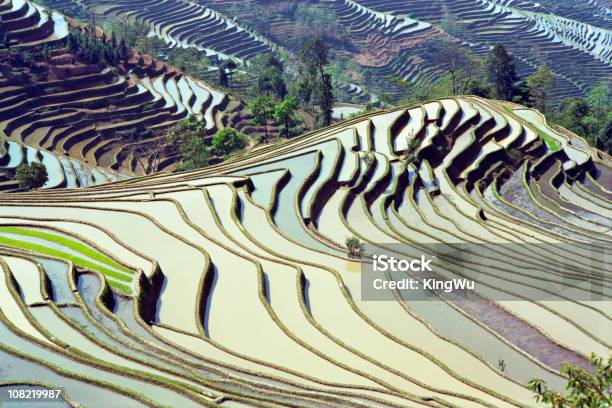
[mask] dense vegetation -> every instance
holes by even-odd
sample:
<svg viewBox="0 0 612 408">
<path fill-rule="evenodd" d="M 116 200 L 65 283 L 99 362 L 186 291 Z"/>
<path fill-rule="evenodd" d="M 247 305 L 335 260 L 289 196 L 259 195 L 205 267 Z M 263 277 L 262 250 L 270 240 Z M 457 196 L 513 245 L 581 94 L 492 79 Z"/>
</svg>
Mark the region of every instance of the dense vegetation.
<svg viewBox="0 0 612 408">
<path fill-rule="evenodd" d="M 612 153 L 612 106 L 610 96 L 610 84 L 602 83 L 595 87 L 583 98 L 569 98 L 562 100 L 559 109 L 554 118 L 554 122 L 576 133 L 585 137 L 590 144 L 609 153 Z"/>
</svg>

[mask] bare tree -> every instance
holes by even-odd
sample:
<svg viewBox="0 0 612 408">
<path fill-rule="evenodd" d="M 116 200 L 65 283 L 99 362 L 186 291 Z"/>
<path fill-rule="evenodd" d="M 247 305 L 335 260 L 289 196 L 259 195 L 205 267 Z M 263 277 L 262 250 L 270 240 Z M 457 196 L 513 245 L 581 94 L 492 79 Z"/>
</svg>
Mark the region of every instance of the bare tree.
<svg viewBox="0 0 612 408">
<path fill-rule="evenodd" d="M 164 153 L 172 146 L 168 138 L 168 130 L 166 129 L 157 128 L 150 130 L 147 133 L 152 136 L 146 140 L 138 139 L 132 134 L 125 135 L 130 141 L 129 150 L 129 154 L 134 158 L 145 174 L 149 174 L 156 173 L 158 170 L 163 158 L 165 157 Z"/>
<path fill-rule="evenodd" d="M 460 45 L 447 40 L 442 41 L 435 39 L 428 42 L 426 46 L 426 58 L 434 65 L 441 67 L 449 75 L 451 82 L 451 91 L 453 95 L 465 94 L 468 91 L 470 83 L 484 74 L 482 61 L 465 48 Z"/>
</svg>

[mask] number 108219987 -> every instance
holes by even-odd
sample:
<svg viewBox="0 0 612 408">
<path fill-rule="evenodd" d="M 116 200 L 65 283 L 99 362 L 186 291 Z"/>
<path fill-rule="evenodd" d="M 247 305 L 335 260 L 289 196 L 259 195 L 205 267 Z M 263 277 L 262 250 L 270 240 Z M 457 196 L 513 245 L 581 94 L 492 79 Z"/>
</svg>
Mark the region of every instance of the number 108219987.
<svg viewBox="0 0 612 408">
<path fill-rule="evenodd" d="M 6 402 L 13 401 L 38 401 L 61 400 L 62 389 L 33 388 L 6 388 L 0 397 L 0 401 L 2 400 Z"/>
</svg>

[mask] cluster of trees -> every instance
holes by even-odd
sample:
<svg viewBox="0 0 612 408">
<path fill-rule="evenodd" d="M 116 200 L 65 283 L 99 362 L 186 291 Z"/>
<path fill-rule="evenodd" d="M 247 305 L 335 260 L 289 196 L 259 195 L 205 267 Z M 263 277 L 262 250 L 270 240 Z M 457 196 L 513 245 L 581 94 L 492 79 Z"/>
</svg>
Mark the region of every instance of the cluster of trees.
<svg viewBox="0 0 612 408">
<path fill-rule="evenodd" d="M 408 102 L 418 101 L 454 95 L 469 94 L 506 100 L 511 100 L 516 93 L 514 86 L 517 79 L 515 65 L 511 56 L 501 44 L 496 44 L 492 49 L 486 59 L 479 58 L 467 49 L 452 41 L 446 40 L 433 39 L 424 44 L 421 57 L 429 61 L 433 65 L 441 68 L 446 74 L 436 81 L 430 84 L 414 86 L 396 78 L 392 79 L 395 83 L 406 90 Z"/>
<path fill-rule="evenodd" d="M 145 54 L 151 55 L 161 60 L 163 59 L 170 65 L 178 68 L 185 73 L 201 79 L 205 79 L 210 68 L 210 59 L 203 53 L 193 49 L 178 47 L 169 48 L 163 41 L 156 37 L 149 35 L 150 28 L 146 23 L 132 22 L 118 15 L 116 18 L 105 20 L 102 25 L 105 33 L 111 36 L 111 42 L 123 43 L 128 48 L 134 48 Z M 219 74 L 219 81 L 221 85 L 227 87 L 232 84 L 228 81 L 228 76 L 226 71 L 223 75 Z M 230 64 L 235 62 L 229 61 Z"/>
<path fill-rule="evenodd" d="M 207 57 L 202 55 L 200 52 L 196 52 L 192 49 L 181 48 L 179 47 L 174 47 L 168 51 L 167 60 L 169 64 L 178 68 L 187 74 L 197 77 L 203 78 L 209 70 L 209 62 Z"/>
<path fill-rule="evenodd" d="M 599 84 L 591 89 L 585 97 L 573 97 L 562 100 L 556 110 L 553 109 L 552 97 L 554 86 L 555 75 L 547 65 L 542 65 L 524 81 L 516 84 L 516 74 L 512 58 L 506 51 L 503 46 L 498 44 L 493 49 L 487 62 L 488 76 L 494 87 L 494 94 L 498 99 L 509 100 L 536 108 L 545 115 L 550 123 L 560 125 L 587 139 L 590 144 L 609 153 L 612 152 L 612 107 L 610 97 L 610 85 L 606 83 Z"/>
<path fill-rule="evenodd" d="M 354 259 L 360 259 L 365 253 L 365 243 L 355 236 L 346 237 L 345 244 L 349 258 Z"/>
<path fill-rule="evenodd" d="M 250 61 L 249 72 L 251 74 L 253 85 L 249 88 L 248 95 L 254 97 L 262 95 L 272 97 L 281 100 L 288 94 L 287 85 L 289 78 L 286 76 L 284 63 L 273 54 L 266 54 L 257 56 Z"/>
<path fill-rule="evenodd" d="M 204 167 L 208 165 L 211 157 L 211 152 L 222 157 L 226 158 L 232 154 L 245 148 L 247 143 L 247 137 L 243 134 L 232 128 L 225 128 L 217 132 L 212 139 L 212 146 L 207 146 L 205 139 L 207 132 L 205 124 L 194 115 L 190 116 L 178 122 L 167 134 L 167 140 L 170 145 L 179 150 L 181 158 L 181 162 L 177 167 L 178 171 L 192 170 Z"/>
<path fill-rule="evenodd" d="M 253 61 L 250 70 L 254 77 L 254 86 L 251 90 L 250 95 L 258 95 L 248 104 L 254 116 L 254 123 L 264 127 L 266 140 L 268 137 L 268 125 L 273 122 L 280 126 L 280 137 L 291 137 L 299 131 L 300 120 L 296 113 L 298 108 L 308 109 L 315 113 L 318 126 L 327 126 L 331 124 L 334 99 L 332 76 L 329 70 L 328 46 L 318 37 L 311 37 L 303 45 L 299 54 L 299 65 L 297 75 L 292 78 L 288 76 L 282 61 L 272 55 L 260 56 Z M 287 86 L 288 81 L 293 81 L 293 86 Z"/>
<path fill-rule="evenodd" d="M 611 154 L 612 152 L 612 108 L 610 96 L 610 84 L 606 83 L 601 83 L 590 90 L 586 97 L 579 97 L 567 98 L 561 101 L 559 108 L 553 119 L 554 122 L 568 129 L 577 134 L 585 137 L 590 144 Z"/>
<path fill-rule="evenodd" d="M 113 32 L 109 41 L 98 38 L 95 33 L 95 26 L 87 26 L 83 31 L 75 28 L 71 28 L 66 40 L 66 46 L 71 53 L 78 56 L 88 63 L 96 64 L 97 63 L 106 63 L 113 65 L 122 60 L 127 60 L 129 48 L 123 38 L 119 40 Z"/>
<path fill-rule="evenodd" d="M 253 124 L 264 127 L 265 141 L 269 136 L 269 128 L 270 122 L 283 123 L 279 136 L 290 137 L 294 135 L 300 122 L 296 115 L 297 105 L 296 98 L 288 93 L 287 84 L 288 80 L 283 62 L 274 55 L 269 54 L 257 56 L 251 63 L 250 72 L 253 76 L 253 84 L 248 94 L 255 97 L 249 103 L 249 108 L 254 116 Z"/>
<path fill-rule="evenodd" d="M 275 100 L 272 96 L 263 95 L 255 98 L 248 105 L 253 115 L 253 124 L 264 127 L 265 141 L 267 141 L 269 134 L 269 125 L 273 122 L 280 125 L 279 136 L 284 137 L 293 137 L 298 131 L 298 126 L 301 122 L 296 113 L 298 106 L 295 97 L 291 95 L 287 95 L 281 100 Z"/>
<path fill-rule="evenodd" d="M 249 69 L 254 84 L 249 93 L 253 98 L 248 105 L 254 116 L 254 124 L 264 127 L 265 135 L 267 140 L 269 132 L 268 126 L 273 122 L 280 127 L 280 137 L 291 137 L 299 131 L 300 120 L 297 114 L 298 107 L 311 110 L 315 113 L 318 126 L 327 126 L 331 124 L 334 99 L 332 77 L 328 71 L 329 67 L 328 47 L 320 37 L 311 37 L 303 45 L 299 54 L 299 69 L 296 76 L 290 77 L 285 69 L 284 63 L 273 55 L 263 55 L 254 59 Z M 292 87 L 287 85 L 290 81 L 294 81 Z"/>
<path fill-rule="evenodd" d="M 181 161 L 177 167 L 177 171 L 191 170 L 207 166 L 210 159 L 210 153 L 208 148 L 205 143 L 206 128 L 203 122 L 198 119 L 194 114 L 178 122 L 167 134 L 167 139 L 172 145 L 180 151 Z"/>
<path fill-rule="evenodd" d="M 232 89 L 233 85 L 233 77 L 235 73 L 238 68 L 238 64 L 233 59 L 229 58 L 221 62 L 218 67 L 218 74 L 219 76 L 218 81 L 220 85 L 226 88 Z"/>
</svg>

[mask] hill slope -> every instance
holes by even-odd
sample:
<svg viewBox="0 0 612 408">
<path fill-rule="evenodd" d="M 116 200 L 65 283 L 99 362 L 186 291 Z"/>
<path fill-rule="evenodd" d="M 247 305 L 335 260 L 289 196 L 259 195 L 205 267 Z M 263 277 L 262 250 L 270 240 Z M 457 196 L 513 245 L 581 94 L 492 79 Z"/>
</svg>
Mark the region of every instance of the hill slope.
<svg viewBox="0 0 612 408">
<path fill-rule="evenodd" d="M 145 177 L 82 190 L 0 195 L 0 267 L 0 345 L 3 361 L 11 361 L 1 380 L 64 386 L 69 398 L 93 407 L 111 397 L 125 405 L 208 405 L 225 401 L 246 405 L 276 404 L 294 406 L 438 406 L 487 407 L 533 406 L 532 397 L 522 384 L 532 377 L 541 377 L 559 389 L 565 381 L 555 373 L 564 361 L 584 367 L 587 353 L 609 354 L 609 302 L 589 302 L 592 295 L 609 299 L 603 290 L 611 278 L 606 262 L 610 246 L 612 171 L 610 158 L 587 146 L 581 138 L 562 129 L 551 130 L 538 112 L 516 105 L 463 96 L 362 116 L 200 171 Z M 431 290 L 429 301 L 366 301 L 359 261 L 346 257 L 345 238 L 355 235 L 368 244 L 366 257 L 382 252 L 402 258 L 436 255 L 433 272 L 419 271 L 406 274 L 417 280 L 473 277 L 477 287 L 468 293 Z M 43 253 L 38 245 L 49 241 L 60 254 Z M 588 291 L 577 287 L 589 276 L 597 277 Z M 44 367 L 33 371 L 33 361 Z"/>
<path fill-rule="evenodd" d="M 139 146 L 155 146 L 160 136 L 156 131 L 168 128 L 189 115 L 195 115 L 206 124 L 209 138 L 220 128 L 230 126 L 247 131 L 250 126 L 244 103 L 145 54 L 140 54 L 133 50 L 125 50 L 122 56 L 118 44 L 111 44 L 101 31 L 97 30 L 95 46 L 84 47 L 77 42 L 89 41 L 90 32 L 56 12 L 49 12 L 32 2 L 7 0 L 0 4 L 0 16 L 8 42 L 0 50 L 0 130 L 11 140 L 60 154 L 64 154 L 93 166 L 102 166 L 127 173 L 134 172 L 142 174 L 151 168 L 147 157 L 136 159 L 135 154 Z M 158 170 L 171 169 L 179 160 L 177 150 L 166 147 L 160 156 Z"/>
</svg>

